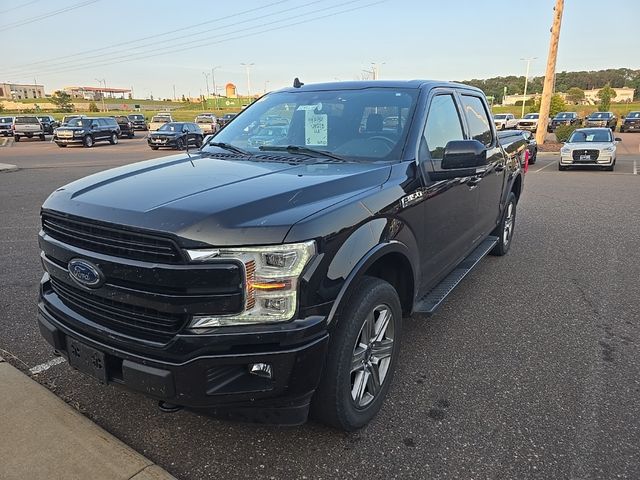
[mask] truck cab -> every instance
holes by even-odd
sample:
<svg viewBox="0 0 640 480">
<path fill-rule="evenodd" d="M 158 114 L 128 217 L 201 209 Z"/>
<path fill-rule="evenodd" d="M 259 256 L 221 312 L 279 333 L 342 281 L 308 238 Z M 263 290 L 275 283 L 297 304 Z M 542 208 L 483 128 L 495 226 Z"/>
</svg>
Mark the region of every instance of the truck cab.
<svg viewBox="0 0 640 480">
<path fill-rule="evenodd" d="M 392 381 L 402 343 L 402 319 L 417 311 L 429 316 L 486 254 L 505 255 L 511 244 L 524 180 L 519 160 L 500 144 L 485 96 L 479 89 L 453 83 L 417 80 L 302 84 L 267 94 L 253 103 L 198 151 L 104 171 L 57 189 L 44 203 L 39 241 L 45 273 L 41 281 L 38 320 L 43 337 L 76 368 L 106 384 L 118 384 L 158 400 L 164 410 L 208 408 L 230 418 L 291 424 L 303 423 L 308 415 L 337 428 L 351 431 L 365 426 L 379 410 Z M 270 143 L 257 142 L 268 118 L 286 118 L 287 132 Z"/>
</svg>

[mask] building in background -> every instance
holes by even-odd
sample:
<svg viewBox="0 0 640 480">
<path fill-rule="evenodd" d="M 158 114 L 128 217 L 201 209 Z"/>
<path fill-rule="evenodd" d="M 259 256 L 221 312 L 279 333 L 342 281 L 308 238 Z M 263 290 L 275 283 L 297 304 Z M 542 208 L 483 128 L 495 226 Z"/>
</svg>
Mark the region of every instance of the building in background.
<svg viewBox="0 0 640 480">
<path fill-rule="evenodd" d="M 87 100 L 99 100 L 103 98 L 117 98 L 124 99 L 131 95 L 132 89 L 115 88 L 95 87 L 83 86 L 85 87 L 77 86 L 64 87 L 63 90 L 74 98 L 81 98 Z"/>
<path fill-rule="evenodd" d="M 5 99 L 17 100 L 22 99 L 30 99 L 45 98 L 44 85 L 34 84 L 24 84 L 0 83 L 0 98 Z"/>
<path fill-rule="evenodd" d="M 634 97 L 635 89 L 633 88 L 623 87 L 625 88 L 612 88 L 616 93 L 615 97 L 611 99 L 611 103 L 632 102 Z M 602 89 L 598 88 L 599 89 L 586 90 L 584 91 L 585 97 L 585 103 L 594 105 L 599 103 L 598 92 Z"/>
<path fill-rule="evenodd" d="M 227 83 L 225 87 L 226 97 L 231 98 L 237 98 L 237 94 L 236 87 L 233 83 Z"/>
<path fill-rule="evenodd" d="M 534 101 L 541 97 L 541 94 L 537 93 L 532 94 L 527 94 L 525 97 L 521 94 L 505 95 L 503 98 L 502 105 L 507 106 L 517 105 L 515 104 L 521 105 L 522 100 L 528 101 L 532 100 Z"/>
</svg>

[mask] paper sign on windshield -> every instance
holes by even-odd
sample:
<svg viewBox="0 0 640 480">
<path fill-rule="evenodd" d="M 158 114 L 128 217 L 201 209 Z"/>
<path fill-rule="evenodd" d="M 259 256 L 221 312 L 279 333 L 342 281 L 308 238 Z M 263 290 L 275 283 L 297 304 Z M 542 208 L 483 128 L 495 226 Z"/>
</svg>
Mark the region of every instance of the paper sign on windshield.
<svg viewBox="0 0 640 480">
<path fill-rule="evenodd" d="M 327 114 L 316 114 L 314 110 L 305 110 L 305 144 L 311 146 L 328 146 L 328 129 Z"/>
</svg>

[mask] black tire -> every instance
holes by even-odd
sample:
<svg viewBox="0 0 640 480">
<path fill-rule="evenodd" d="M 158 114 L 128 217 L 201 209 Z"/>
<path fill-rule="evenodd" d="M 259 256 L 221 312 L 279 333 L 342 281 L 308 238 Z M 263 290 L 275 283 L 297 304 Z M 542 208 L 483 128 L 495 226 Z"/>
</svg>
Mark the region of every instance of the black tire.
<svg viewBox="0 0 640 480">
<path fill-rule="evenodd" d="M 39 137 L 41 141 L 45 141 L 46 139 L 44 134 L 40 135 Z"/>
<path fill-rule="evenodd" d="M 129 134 L 129 138 L 132 139 L 133 139 L 135 135 L 134 132 L 132 132 Z"/>
<path fill-rule="evenodd" d="M 16 135 L 14 135 L 14 138 L 15 142 L 19 142 L 20 140 L 20 136 Z"/>
<path fill-rule="evenodd" d="M 203 144 L 203 138 L 201 137 L 197 137 L 195 141 L 195 144 L 196 148 L 201 148 Z"/>
<path fill-rule="evenodd" d="M 498 242 L 489 254 L 496 256 L 503 256 L 508 252 L 511 244 L 515 227 L 517 201 L 514 193 L 510 192 L 505 203 L 505 208 L 500 223 L 492 233 L 494 235 L 498 237 Z"/>
<path fill-rule="evenodd" d="M 67 146 L 68 145 L 64 144 L 57 143 L 57 146 L 61 148 L 66 148 Z"/>
<path fill-rule="evenodd" d="M 312 418 L 325 424 L 348 431 L 356 430 L 366 425 L 378 412 L 389 389 L 399 354 L 401 338 L 402 311 L 398 293 L 390 284 L 380 279 L 365 276 L 354 285 L 343 303 L 344 307 L 333 321 L 337 322 L 331 333 L 331 338 L 324 368 L 318 387 L 313 397 L 310 411 Z M 389 316 L 388 326 L 383 330 L 382 342 L 377 342 L 374 338 L 384 316 L 385 311 Z M 376 349 L 383 348 L 389 355 L 383 364 L 375 355 Z M 363 386 L 359 400 L 354 398 L 352 392 L 357 383 Z M 362 342 L 363 337 L 371 338 L 371 342 L 365 347 Z M 369 326 L 373 325 L 373 332 L 365 329 L 365 324 Z M 382 382 L 376 383 L 373 379 L 382 377 Z M 356 370 L 351 366 L 357 364 Z M 370 374 L 375 371 L 378 375 Z M 388 336 L 391 331 L 391 340 Z"/>
<path fill-rule="evenodd" d="M 94 146 L 94 142 L 95 144 L 93 137 L 90 135 L 86 135 L 83 139 L 83 143 L 84 147 L 90 148 Z"/>
<path fill-rule="evenodd" d="M 537 160 L 537 149 L 533 154 L 529 160 L 529 165 L 535 165 L 535 164 Z"/>
<path fill-rule="evenodd" d="M 158 150 L 159 147 L 155 146 L 154 146 L 149 147 L 153 150 Z"/>
<path fill-rule="evenodd" d="M 119 140 L 118 137 L 118 136 L 115 132 L 113 133 L 112 133 L 109 139 L 109 143 L 113 145 L 117 144 Z"/>
<path fill-rule="evenodd" d="M 568 167 L 563 166 L 559 164 L 558 165 L 558 171 L 566 171 Z"/>
<path fill-rule="evenodd" d="M 176 141 L 176 149 L 179 150 L 183 150 L 184 148 L 184 142 L 182 138 L 178 138 Z"/>
</svg>

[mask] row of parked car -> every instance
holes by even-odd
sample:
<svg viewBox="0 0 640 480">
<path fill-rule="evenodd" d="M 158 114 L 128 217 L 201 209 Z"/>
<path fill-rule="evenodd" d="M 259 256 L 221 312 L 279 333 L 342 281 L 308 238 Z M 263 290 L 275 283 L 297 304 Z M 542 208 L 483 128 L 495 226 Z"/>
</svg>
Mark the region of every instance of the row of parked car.
<svg viewBox="0 0 640 480">
<path fill-rule="evenodd" d="M 577 127 L 608 127 L 614 132 L 618 123 L 618 117 L 612 112 L 594 112 L 590 114 L 585 118 L 581 118 L 577 112 L 560 112 L 548 121 L 547 130 L 550 133 L 554 132 L 559 126 L 566 125 L 573 125 Z M 534 132 L 538 129 L 539 113 L 530 113 L 519 119 L 512 113 L 494 114 L 494 122 L 498 130 L 515 129 L 526 130 Z M 622 117 L 622 122 L 619 128 L 621 132 L 625 132 L 640 131 L 640 111 L 633 111 Z"/>
</svg>

